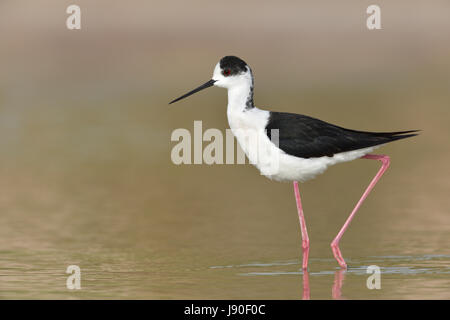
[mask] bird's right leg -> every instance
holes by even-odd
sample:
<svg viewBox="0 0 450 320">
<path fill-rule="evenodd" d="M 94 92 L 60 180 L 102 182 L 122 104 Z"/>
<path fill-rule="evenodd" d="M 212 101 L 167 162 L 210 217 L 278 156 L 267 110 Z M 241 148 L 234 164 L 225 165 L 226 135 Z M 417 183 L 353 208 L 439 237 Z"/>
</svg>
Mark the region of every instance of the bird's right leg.
<svg viewBox="0 0 450 320">
<path fill-rule="evenodd" d="M 300 195 L 298 187 L 298 183 L 299 182 L 295 181 L 293 183 L 294 187 L 294 191 L 296 199 L 297 208 L 298 212 L 301 231 L 302 238 L 303 260 L 302 266 L 303 270 L 307 270 L 309 253 L 309 239 L 308 235 L 304 216 L 301 201 Z"/>
</svg>

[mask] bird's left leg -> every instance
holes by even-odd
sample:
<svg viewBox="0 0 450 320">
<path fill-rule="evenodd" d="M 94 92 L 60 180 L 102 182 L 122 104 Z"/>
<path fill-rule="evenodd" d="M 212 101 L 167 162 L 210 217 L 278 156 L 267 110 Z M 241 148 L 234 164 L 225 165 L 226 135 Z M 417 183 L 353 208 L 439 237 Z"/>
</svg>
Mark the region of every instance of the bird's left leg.
<svg viewBox="0 0 450 320">
<path fill-rule="evenodd" d="M 301 231 L 302 238 L 303 260 L 302 266 L 303 270 L 307 270 L 309 253 L 309 239 L 307 231 L 306 224 L 303 212 L 298 186 L 298 182 L 294 180 L 293 184 L 294 186 L 294 190 L 298 212 Z"/>
<path fill-rule="evenodd" d="M 339 248 L 339 242 L 350 223 L 363 202 L 367 197 L 373 188 L 389 166 L 390 162 L 389 156 L 383 155 L 375 155 L 369 154 L 362 157 L 362 158 L 369 159 L 378 160 L 382 162 L 382 166 L 369 185 L 358 202 L 341 229 L 333 241 L 332 240 L 331 246 L 334 256 L 337 261 L 342 268 L 347 268 L 347 264 L 343 258 Z"/>
</svg>

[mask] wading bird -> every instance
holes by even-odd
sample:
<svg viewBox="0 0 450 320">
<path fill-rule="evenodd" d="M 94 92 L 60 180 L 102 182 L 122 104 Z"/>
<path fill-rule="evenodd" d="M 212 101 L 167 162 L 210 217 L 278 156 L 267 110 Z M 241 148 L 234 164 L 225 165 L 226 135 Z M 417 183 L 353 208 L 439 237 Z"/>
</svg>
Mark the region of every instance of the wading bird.
<svg viewBox="0 0 450 320">
<path fill-rule="evenodd" d="M 337 235 L 331 243 L 333 255 L 342 268 L 347 268 L 347 264 L 343 258 L 339 246 L 339 242 L 362 203 L 389 166 L 390 160 L 389 156 L 370 154 L 375 148 L 390 142 L 415 136 L 418 130 L 391 132 L 368 132 L 346 129 L 308 116 L 296 114 L 262 110 L 254 106 L 253 97 L 254 80 L 250 67 L 240 58 L 233 56 L 226 56 L 220 60 L 215 67 L 212 79 L 195 89 L 172 101 L 168 104 L 176 102 L 208 87 L 215 86 L 226 88 L 228 92 L 227 114 L 230 128 L 252 164 L 256 166 L 262 174 L 274 180 L 293 182 L 302 238 L 303 260 L 302 267 L 305 271 L 308 265 L 309 247 L 309 240 L 298 187 L 298 181 L 303 182 L 312 178 L 326 170 L 328 166 L 361 158 L 381 161 L 381 167 L 367 188 Z M 252 152 L 255 146 L 255 139 L 248 139 L 246 133 L 250 130 L 257 134 L 257 152 Z M 275 171 L 272 165 L 275 161 L 277 164 Z M 276 135 L 275 143 L 272 135 Z"/>
</svg>

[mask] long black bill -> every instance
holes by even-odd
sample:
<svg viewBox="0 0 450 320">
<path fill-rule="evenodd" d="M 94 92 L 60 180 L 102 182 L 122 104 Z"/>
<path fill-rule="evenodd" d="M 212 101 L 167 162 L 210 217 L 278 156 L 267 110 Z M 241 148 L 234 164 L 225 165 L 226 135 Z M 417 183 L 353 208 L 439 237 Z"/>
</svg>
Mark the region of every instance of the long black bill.
<svg viewBox="0 0 450 320">
<path fill-rule="evenodd" d="M 187 97 L 197 92 L 207 88 L 213 86 L 216 81 L 217 80 L 209 80 L 209 81 L 205 83 L 197 88 L 189 92 L 174 100 L 169 103 L 170 104 L 171 104 Z"/>
</svg>

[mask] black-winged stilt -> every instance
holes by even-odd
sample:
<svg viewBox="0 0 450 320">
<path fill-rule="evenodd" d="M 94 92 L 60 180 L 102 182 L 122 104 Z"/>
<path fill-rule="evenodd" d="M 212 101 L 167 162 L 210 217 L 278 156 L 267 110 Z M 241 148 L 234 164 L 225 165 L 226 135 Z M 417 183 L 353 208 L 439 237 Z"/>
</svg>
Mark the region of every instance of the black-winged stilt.
<svg viewBox="0 0 450 320">
<path fill-rule="evenodd" d="M 283 181 L 293 181 L 302 237 L 303 259 L 302 268 L 307 270 L 309 251 L 309 240 L 297 181 L 303 182 L 325 171 L 328 166 L 361 158 L 381 161 L 382 166 L 367 188 L 337 235 L 331 243 L 331 247 L 335 258 L 342 268 L 348 267 L 339 249 L 339 243 L 345 231 L 363 202 L 390 164 L 390 158 L 385 155 L 369 154 L 377 147 L 389 142 L 414 136 L 418 130 L 391 132 L 367 132 L 346 129 L 308 116 L 289 113 L 267 111 L 255 107 L 253 101 L 253 75 L 249 66 L 240 58 L 233 56 L 225 56 L 215 67 L 212 79 L 197 88 L 170 102 L 170 104 L 180 100 L 208 87 L 215 86 L 228 88 L 228 101 L 227 114 L 230 127 L 237 140 L 249 159 L 260 171 L 264 175 L 274 180 Z M 248 139 L 248 130 L 255 132 L 257 136 L 258 152 L 252 152 L 254 140 Z M 273 161 L 277 162 L 276 171 L 271 165 Z M 274 143 L 273 135 L 277 136 Z"/>
</svg>

